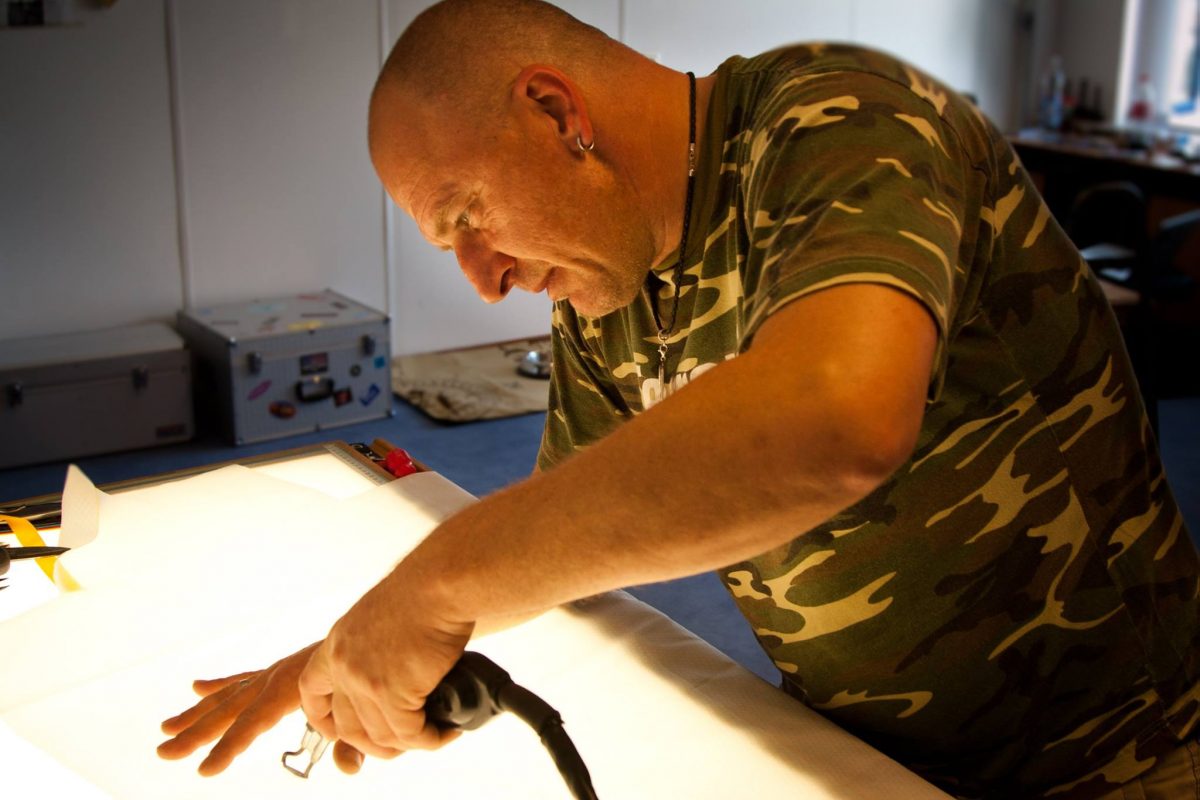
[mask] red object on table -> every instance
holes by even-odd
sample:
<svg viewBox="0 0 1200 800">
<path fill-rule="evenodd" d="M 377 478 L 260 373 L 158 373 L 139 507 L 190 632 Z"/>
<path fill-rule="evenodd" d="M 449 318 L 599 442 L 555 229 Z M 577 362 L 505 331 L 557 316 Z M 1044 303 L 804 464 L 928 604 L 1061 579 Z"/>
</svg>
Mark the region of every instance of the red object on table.
<svg viewBox="0 0 1200 800">
<path fill-rule="evenodd" d="M 403 477 L 419 471 L 409 455 L 404 449 L 396 448 L 391 450 L 385 455 L 384 462 L 384 468 L 390 473 L 397 478 Z"/>
</svg>

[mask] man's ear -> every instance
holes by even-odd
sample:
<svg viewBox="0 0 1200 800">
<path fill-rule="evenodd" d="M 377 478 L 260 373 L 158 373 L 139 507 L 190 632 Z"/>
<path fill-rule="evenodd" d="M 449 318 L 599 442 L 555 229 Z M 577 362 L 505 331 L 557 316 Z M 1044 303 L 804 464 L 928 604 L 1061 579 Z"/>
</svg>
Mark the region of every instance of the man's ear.
<svg viewBox="0 0 1200 800">
<path fill-rule="evenodd" d="M 556 134 L 569 149 L 578 150 L 578 141 L 587 144 L 593 142 L 593 132 L 582 91 L 567 75 L 555 67 L 546 65 L 530 65 L 521 70 L 513 87 L 513 100 L 534 113 L 544 115 L 553 128 Z"/>
</svg>

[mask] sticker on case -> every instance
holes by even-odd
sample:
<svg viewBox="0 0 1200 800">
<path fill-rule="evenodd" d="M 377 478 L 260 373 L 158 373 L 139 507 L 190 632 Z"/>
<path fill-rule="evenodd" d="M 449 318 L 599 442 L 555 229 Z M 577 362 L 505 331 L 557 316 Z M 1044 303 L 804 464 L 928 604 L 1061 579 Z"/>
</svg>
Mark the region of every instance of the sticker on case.
<svg viewBox="0 0 1200 800">
<path fill-rule="evenodd" d="M 387 362 L 385 356 L 379 355 L 374 360 L 374 367 L 377 369 L 381 369 L 385 367 Z"/>
<path fill-rule="evenodd" d="M 271 415 L 284 420 L 290 419 L 294 417 L 296 413 L 296 408 L 292 403 L 284 401 L 275 401 L 270 404 L 269 411 Z"/>
<path fill-rule="evenodd" d="M 360 398 L 360 402 L 364 407 L 370 405 L 379 395 L 381 391 L 377 384 L 372 383 L 364 396 Z"/>
<path fill-rule="evenodd" d="M 340 407 L 353 402 L 353 396 L 352 389 L 349 387 L 336 390 L 333 396 L 335 407 Z"/>
<path fill-rule="evenodd" d="M 261 382 L 252 389 L 247 396 L 248 401 L 254 401 L 268 391 L 272 384 L 272 380 L 268 379 Z"/>
</svg>

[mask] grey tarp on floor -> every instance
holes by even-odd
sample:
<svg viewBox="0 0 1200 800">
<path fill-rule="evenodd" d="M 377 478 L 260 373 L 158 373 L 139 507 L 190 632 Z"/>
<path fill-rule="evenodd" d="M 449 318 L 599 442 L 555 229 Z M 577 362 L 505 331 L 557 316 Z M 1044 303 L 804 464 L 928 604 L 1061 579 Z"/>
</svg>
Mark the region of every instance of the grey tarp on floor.
<svg viewBox="0 0 1200 800">
<path fill-rule="evenodd" d="M 519 376 L 517 366 L 530 351 L 548 353 L 550 340 L 546 337 L 508 342 L 467 349 L 395 357 L 392 361 L 391 380 L 394 393 L 436 419 L 455 422 L 506 417 L 520 414 L 545 411 L 547 407 L 548 380 Z"/>
</svg>

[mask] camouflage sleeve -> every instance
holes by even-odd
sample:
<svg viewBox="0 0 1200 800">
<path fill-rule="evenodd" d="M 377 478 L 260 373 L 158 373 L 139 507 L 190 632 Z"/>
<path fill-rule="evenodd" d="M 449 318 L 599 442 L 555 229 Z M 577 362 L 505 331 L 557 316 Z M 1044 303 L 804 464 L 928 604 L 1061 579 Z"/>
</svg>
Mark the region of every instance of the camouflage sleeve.
<svg viewBox="0 0 1200 800">
<path fill-rule="evenodd" d="M 578 318 L 566 302 L 556 303 L 552 319 L 552 364 L 547 417 L 537 461 L 539 470 L 546 470 L 602 438 L 632 414 L 622 401 L 616 388 L 604 377 L 606 373 L 596 357 L 586 345 L 583 331 L 579 328 L 587 322 Z"/>
<path fill-rule="evenodd" d="M 746 313 L 744 348 L 762 321 L 779 307 L 799 297 L 835 285 L 866 282 L 889 285 L 914 297 L 927 308 L 939 328 L 938 354 L 929 394 L 936 397 L 945 365 L 945 346 L 955 303 L 959 250 L 964 223 L 965 160 L 953 130 L 940 118 L 938 105 L 912 88 L 873 74 L 838 70 L 783 83 L 766 100 L 750 135 L 750 168 L 742 177 L 750 244 L 745 273 Z"/>
</svg>

